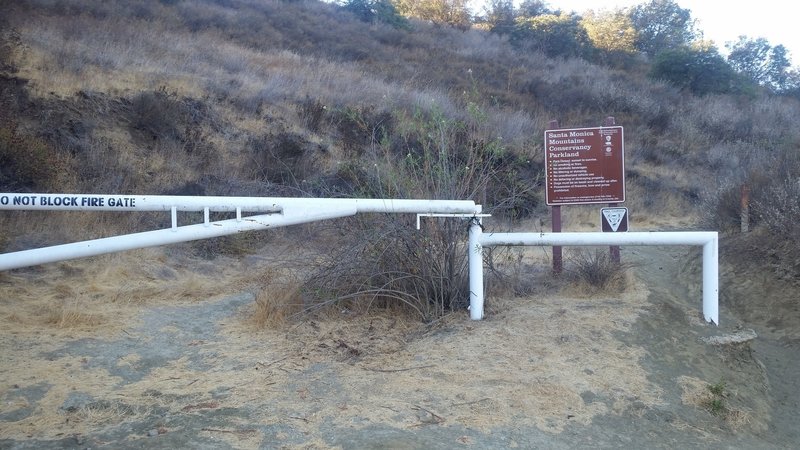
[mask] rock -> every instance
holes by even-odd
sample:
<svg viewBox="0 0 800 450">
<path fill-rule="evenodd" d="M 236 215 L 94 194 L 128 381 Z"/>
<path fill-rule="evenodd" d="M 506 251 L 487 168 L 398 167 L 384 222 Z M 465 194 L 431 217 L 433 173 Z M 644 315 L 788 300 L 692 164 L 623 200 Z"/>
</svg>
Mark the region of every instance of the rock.
<svg viewBox="0 0 800 450">
<path fill-rule="evenodd" d="M 704 342 L 714 345 L 723 345 L 740 344 L 748 342 L 756 338 L 757 336 L 756 332 L 751 329 L 743 330 L 735 333 L 719 336 L 715 336 L 703 338 Z"/>
</svg>

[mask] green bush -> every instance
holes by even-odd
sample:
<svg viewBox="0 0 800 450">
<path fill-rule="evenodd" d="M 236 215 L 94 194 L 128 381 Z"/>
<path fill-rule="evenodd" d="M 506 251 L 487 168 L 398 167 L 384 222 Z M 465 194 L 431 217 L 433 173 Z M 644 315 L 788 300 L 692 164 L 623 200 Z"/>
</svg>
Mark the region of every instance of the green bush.
<svg viewBox="0 0 800 450">
<path fill-rule="evenodd" d="M 665 81 L 698 95 L 703 95 L 717 93 L 729 93 L 743 90 L 745 85 L 715 48 L 705 49 L 694 49 L 686 47 L 663 51 L 657 55 L 653 64 L 650 75 L 652 78 Z"/>
<path fill-rule="evenodd" d="M 409 21 L 399 13 L 391 0 L 345 0 L 343 3 L 343 9 L 353 14 L 361 20 L 365 22 L 382 22 L 397 28 L 409 28 Z"/>
<path fill-rule="evenodd" d="M 516 20 L 516 24 L 511 35 L 511 42 L 519 48 L 528 49 L 541 52 L 551 57 L 562 57 L 589 56 L 594 50 L 585 28 L 581 25 L 579 16 L 563 13 L 559 15 L 551 14 L 544 14 L 532 17 L 521 17 Z"/>
</svg>

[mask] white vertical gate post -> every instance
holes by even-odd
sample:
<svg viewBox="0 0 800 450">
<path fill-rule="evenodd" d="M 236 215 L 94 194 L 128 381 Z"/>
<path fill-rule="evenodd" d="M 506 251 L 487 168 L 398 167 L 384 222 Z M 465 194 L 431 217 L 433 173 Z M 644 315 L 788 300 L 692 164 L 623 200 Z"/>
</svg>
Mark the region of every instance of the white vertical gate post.
<svg viewBox="0 0 800 450">
<path fill-rule="evenodd" d="M 479 320 L 483 319 L 484 299 L 483 261 L 482 228 L 480 218 L 473 218 L 470 223 L 469 232 L 468 253 L 469 275 L 470 305 L 470 318 L 473 320 Z"/>
<path fill-rule="evenodd" d="M 703 314 L 705 319 L 719 325 L 719 307 L 718 303 L 719 281 L 718 246 L 718 239 L 715 234 L 714 238 L 703 244 L 702 270 L 703 300 Z"/>
</svg>

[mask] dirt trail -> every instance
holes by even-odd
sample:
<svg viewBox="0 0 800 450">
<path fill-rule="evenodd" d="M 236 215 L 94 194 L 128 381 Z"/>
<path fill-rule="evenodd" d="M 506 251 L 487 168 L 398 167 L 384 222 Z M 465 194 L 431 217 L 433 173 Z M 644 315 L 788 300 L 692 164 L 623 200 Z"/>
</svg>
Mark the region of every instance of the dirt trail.
<svg viewBox="0 0 800 450">
<path fill-rule="evenodd" d="M 456 447 L 495 448 L 616 448 L 621 447 L 796 448 L 797 380 L 789 375 L 791 361 L 798 361 L 797 348 L 760 331 L 756 340 L 730 345 L 714 345 L 713 339 L 756 328 L 737 319 L 723 303 L 720 328 L 703 323 L 700 313 L 699 250 L 659 248 L 623 248 L 623 257 L 635 267 L 631 285 L 624 293 L 587 296 L 541 289 L 528 298 L 493 299 L 486 320 L 475 323 L 459 312 L 429 328 L 387 314 L 344 310 L 277 330 L 255 331 L 246 321 L 254 300 L 246 293 L 204 301 L 146 308 L 132 317 L 128 326 L 111 336 L 52 336 L 3 330 L 0 334 L 3 364 L 0 370 L 0 448 L 452 448 Z M 717 404 L 709 387 L 718 387 Z"/>
</svg>

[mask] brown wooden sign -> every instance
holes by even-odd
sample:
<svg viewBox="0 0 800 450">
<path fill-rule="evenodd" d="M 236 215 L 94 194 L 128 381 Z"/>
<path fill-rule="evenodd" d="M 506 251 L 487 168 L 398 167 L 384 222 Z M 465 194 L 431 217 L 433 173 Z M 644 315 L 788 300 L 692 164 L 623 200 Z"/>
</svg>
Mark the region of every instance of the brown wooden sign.
<svg viewBox="0 0 800 450">
<path fill-rule="evenodd" d="M 621 203 L 625 201 L 624 152 L 623 128 L 619 126 L 607 127 L 545 130 L 546 204 L 552 205 L 610 203 Z"/>
</svg>

